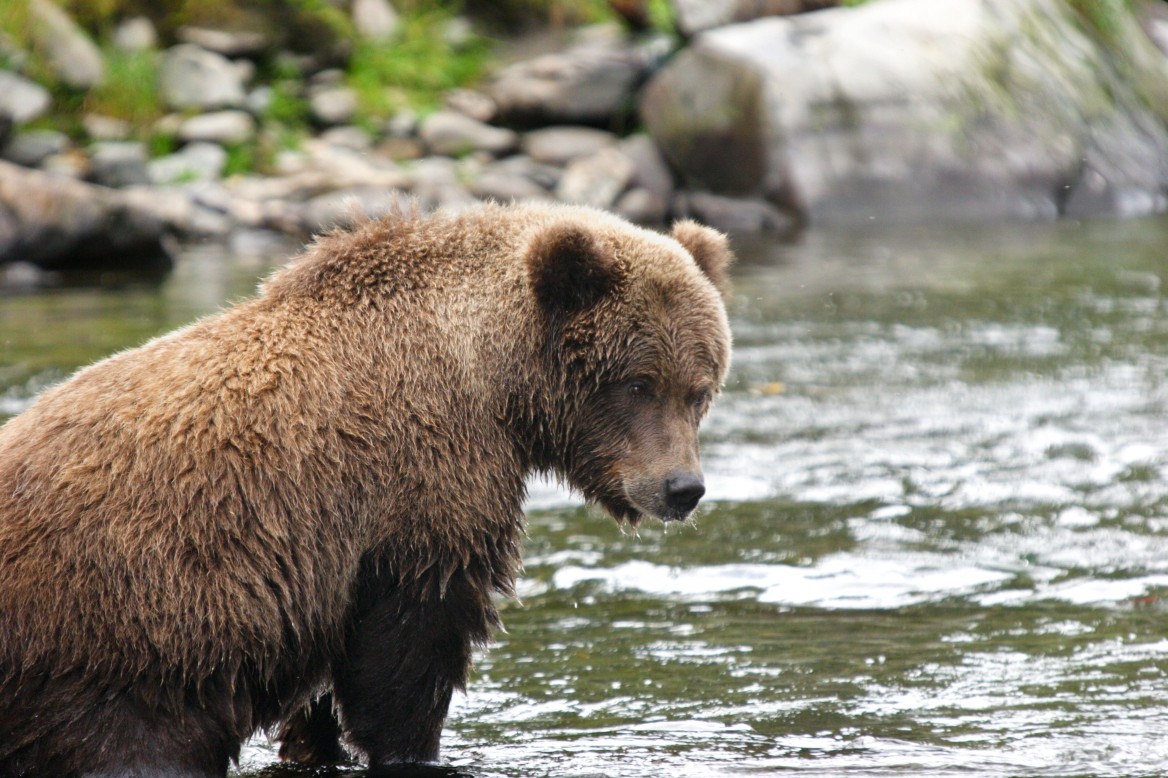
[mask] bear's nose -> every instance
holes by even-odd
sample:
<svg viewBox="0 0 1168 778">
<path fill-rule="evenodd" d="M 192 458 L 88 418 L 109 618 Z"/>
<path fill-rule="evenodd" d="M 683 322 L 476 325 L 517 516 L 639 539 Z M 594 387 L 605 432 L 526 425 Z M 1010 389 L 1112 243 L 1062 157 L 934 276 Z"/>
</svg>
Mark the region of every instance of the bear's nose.
<svg viewBox="0 0 1168 778">
<path fill-rule="evenodd" d="M 701 476 L 697 474 L 684 472 L 676 472 L 667 477 L 665 483 L 665 503 L 670 510 L 685 515 L 694 509 L 705 492 L 704 482 Z"/>
</svg>

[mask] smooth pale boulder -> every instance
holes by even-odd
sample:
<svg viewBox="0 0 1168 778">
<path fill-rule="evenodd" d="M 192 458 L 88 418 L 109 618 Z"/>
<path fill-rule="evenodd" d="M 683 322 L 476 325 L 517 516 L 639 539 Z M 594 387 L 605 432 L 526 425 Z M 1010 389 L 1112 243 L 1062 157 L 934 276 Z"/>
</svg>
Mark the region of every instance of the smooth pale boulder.
<svg viewBox="0 0 1168 778">
<path fill-rule="evenodd" d="M 762 198 L 812 224 L 859 224 L 945 220 L 1050 219 L 1065 215 L 1135 215 L 1168 209 L 1168 63 L 1131 18 L 1121 17 L 1112 48 L 1089 35 L 1069 4 L 1059 0 L 883 0 L 852 8 L 836 8 L 802 16 L 764 19 L 702 33 L 649 84 L 642 97 L 641 112 L 654 139 L 690 188 L 733 197 Z"/>
</svg>

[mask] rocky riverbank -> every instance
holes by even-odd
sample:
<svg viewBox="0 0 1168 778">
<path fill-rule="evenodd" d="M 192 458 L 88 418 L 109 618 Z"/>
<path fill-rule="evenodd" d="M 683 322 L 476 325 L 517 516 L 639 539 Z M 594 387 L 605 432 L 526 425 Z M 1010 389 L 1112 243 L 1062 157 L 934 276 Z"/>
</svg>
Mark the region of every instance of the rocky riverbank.
<svg viewBox="0 0 1168 778">
<path fill-rule="evenodd" d="M 406 198 L 425 209 L 456 208 L 477 200 L 555 199 L 609 209 L 648 225 L 688 215 L 729 231 L 792 230 L 796 225 L 967 219 L 1037 219 L 1168 211 L 1168 5 L 1156 0 L 1141 7 L 1143 27 L 1125 13 L 1113 29 L 1099 30 L 1066 0 L 874 0 L 854 9 L 823 0 L 730 3 L 674 0 L 674 19 L 684 39 L 610 24 L 577 29 L 536 53 L 500 67 L 474 89 L 449 89 L 435 111 L 400 109 L 376 122 L 360 114 L 358 87 L 335 58 L 275 51 L 261 32 L 181 27 L 168 47 L 147 19 L 124 19 L 111 34 L 110 46 L 148 61 L 166 111 L 147 130 L 117 116 L 86 111 L 71 133 L 42 126 L 63 97 L 38 83 L 25 51 L 8 50 L 0 88 L 0 263 L 23 262 L 50 269 L 161 256 L 168 240 L 221 239 L 273 231 L 301 237 L 384 211 Z M 87 34 L 47 0 L 28 0 L 38 18 L 37 50 L 75 97 L 101 87 L 104 60 Z M 383 0 L 355 0 L 342 6 L 361 36 L 388 48 L 401 44 L 397 13 Z M 280 135 L 291 104 L 309 132 L 291 142 Z M 456 18 L 441 33 L 453 48 L 471 34 L 467 20 Z M 295 67 L 296 81 L 272 79 L 272 64 Z M 262 167 L 249 158 L 259 148 L 268 155 Z"/>
</svg>

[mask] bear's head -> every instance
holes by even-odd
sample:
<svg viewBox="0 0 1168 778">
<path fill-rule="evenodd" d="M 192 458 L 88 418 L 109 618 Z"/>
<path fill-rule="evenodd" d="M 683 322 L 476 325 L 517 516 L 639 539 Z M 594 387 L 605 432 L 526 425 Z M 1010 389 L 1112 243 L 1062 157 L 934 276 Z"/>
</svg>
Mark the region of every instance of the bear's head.
<svg viewBox="0 0 1168 778">
<path fill-rule="evenodd" d="M 545 369 L 555 378 L 546 390 L 548 448 L 542 462 L 619 520 L 635 524 L 646 516 L 667 520 L 686 520 L 705 492 L 698 447 L 698 428 L 726 377 L 731 340 L 723 299 L 726 269 L 732 258 L 726 236 L 690 221 L 677 223 L 669 237 L 599 217 L 586 223 L 569 219 L 548 225 L 531 241 L 526 258 L 533 291 L 548 334 L 544 347 Z"/>
</svg>

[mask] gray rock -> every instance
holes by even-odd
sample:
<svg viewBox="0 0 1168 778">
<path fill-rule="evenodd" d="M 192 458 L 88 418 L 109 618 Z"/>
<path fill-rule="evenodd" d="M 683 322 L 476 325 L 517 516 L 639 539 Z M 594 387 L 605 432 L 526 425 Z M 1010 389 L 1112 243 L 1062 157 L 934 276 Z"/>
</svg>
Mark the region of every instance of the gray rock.
<svg viewBox="0 0 1168 778">
<path fill-rule="evenodd" d="M 459 113 L 451 111 L 438 111 L 423 119 L 418 130 L 419 138 L 434 155 L 457 156 L 472 152 L 482 151 L 495 155 L 502 155 L 518 147 L 518 135 L 513 131 L 488 125 Z"/>
<path fill-rule="evenodd" d="M 197 203 L 188 188 L 163 188 L 152 186 L 138 186 L 118 190 L 132 206 L 165 224 L 168 231 L 190 238 L 223 238 L 230 234 L 234 226 L 230 218 L 224 214 L 202 206 Z"/>
<path fill-rule="evenodd" d="M 28 7 L 31 23 L 31 33 L 34 41 L 44 54 L 48 66 L 63 83 L 75 89 L 87 90 L 101 83 L 105 75 L 104 63 L 99 49 L 90 37 L 58 6 L 49 0 L 29 0 Z"/>
<path fill-rule="evenodd" d="M 687 37 L 702 31 L 735 23 L 771 16 L 795 14 L 840 5 L 839 0 L 672 0 L 675 22 L 679 31 Z"/>
<path fill-rule="evenodd" d="M 537 162 L 553 165 L 564 166 L 576 159 L 594 154 L 602 149 L 614 146 L 618 138 L 612 133 L 588 127 L 570 126 L 556 126 L 529 132 L 524 135 L 522 145 L 524 152 Z"/>
<path fill-rule="evenodd" d="M 395 33 L 399 25 L 399 16 L 388 0 L 353 0 L 350 12 L 355 30 L 361 37 L 376 40 L 381 40 L 389 38 Z"/>
<path fill-rule="evenodd" d="M 448 20 L 442 30 L 442 39 L 444 43 L 454 49 L 458 50 L 468 45 L 475 37 L 474 26 L 470 19 L 465 16 L 458 16 Z"/>
<path fill-rule="evenodd" d="M 110 141 L 124 140 L 129 137 L 134 128 L 129 121 L 98 114 L 86 114 L 82 119 L 82 126 L 91 140 Z"/>
<path fill-rule="evenodd" d="M 489 123 L 496 117 L 497 108 L 494 102 L 490 97 L 479 91 L 468 89 L 454 89 L 445 93 L 443 97 L 443 104 L 450 110 L 467 116 L 480 122 Z"/>
<path fill-rule="evenodd" d="M 643 91 L 641 113 L 654 139 L 691 188 L 739 198 L 761 198 L 819 225 L 1006 219 L 1051 219 L 1064 212 L 1135 213 L 1161 209 L 1168 181 L 1164 150 L 1168 135 L 1162 113 L 1168 101 L 1168 64 L 1131 20 L 1121 18 L 1118 46 L 1108 49 L 1085 33 L 1070 7 L 1059 0 L 885 0 L 852 8 L 733 25 L 698 35 Z"/>
<path fill-rule="evenodd" d="M 563 168 L 539 162 L 524 154 L 515 154 L 491 164 L 490 170 L 504 174 L 521 176 L 530 180 L 546 190 L 554 190 L 563 174 Z"/>
<path fill-rule="evenodd" d="M 525 176 L 505 170 L 488 169 L 469 184 L 469 191 L 478 198 L 504 202 L 552 199 L 549 191 Z"/>
<path fill-rule="evenodd" d="M 228 58 L 255 57 L 265 52 L 270 44 L 268 36 L 261 32 L 255 31 L 214 29 L 195 26 L 183 26 L 178 29 L 176 36 L 181 43 L 192 44 L 208 51 L 214 52 Z"/>
<path fill-rule="evenodd" d="M 227 161 L 227 152 L 219 145 L 202 142 L 190 143 L 174 154 L 154 159 L 148 163 L 148 172 L 151 183 L 160 185 L 177 184 L 213 180 L 221 177 Z"/>
<path fill-rule="evenodd" d="M 9 116 L 17 125 L 28 123 L 44 116 L 48 111 L 52 103 L 51 94 L 40 85 L 15 73 L 0 69 L 0 113 Z"/>
<path fill-rule="evenodd" d="M 615 149 L 608 148 L 599 151 L 592 155 L 575 160 L 566 169 L 556 189 L 556 197 L 565 202 L 588 205 L 599 208 L 611 208 L 627 187 L 633 176 L 634 168 L 632 161 Z"/>
<path fill-rule="evenodd" d="M 410 138 L 416 133 L 419 122 L 419 116 L 411 108 L 404 108 L 395 113 L 385 124 L 384 131 L 387 136 L 395 138 Z"/>
<path fill-rule="evenodd" d="M 680 193 L 675 199 L 674 208 L 676 216 L 693 218 L 716 229 L 732 233 L 748 233 L 765 231 L 787 233 L 795 229 L 797 222 L 791 215 L 782 212 L 766 201 L 755 198 L 733 198 L 703 192 Z"/>
<path fill-rule="evenodd" d="M 358 126 L 340 126 L 327 129 L 318 135 L 318 139 L 331 145 L 362 152 L 367 151 L 372 148 L 373 141 L 368 132 Z"/>
<path fill-rule="evenodd" d="M 58 153 L 51 154 L 42 161 L 40 166 L 41 170 L 58 176 L 81 180 L 88 178 L 90 171 L 90 160 L 86 154 L 77 149 L 70 148 Z"/>
<path fill-rule="evenodd" d="M 326 126 L 344 125 L 350 123 L 356 113 L 358 106 L 357 94 L 351 89 L 344 87 L 330 87 L 315 91 L 310 98 L 310 109 L 312 117 L 317 123 Z"/>
<path fill-rule="evenodd" d="M 245 96 L 241 74 L 235 64 L 221 55 L 190 44 L 179 44 L 164 52 L 160 74 L 160 85 L 163 97 L 167 104 L 178 110 L 192 109 L 205 110 L 227 107 L 238 107 L 244 104 Z"/>
<path fill-rule="evenodd" d="M 664 223 L 669 213 L 669 206 L 668 201 L 647 189 L 638 187 L 629 190 L 617 201 L 613 209 L 619 216 L 635 223 L 657 225 Z"/>
<path fill-rule="evenodd" d="M 158 43 L 158 34 L 153 24 L 147 17 L 138 16 L 121 21 L 116 27 L 113 36 L 113 42 L 116 47 L 125 52 L 136 52 L 152 50 L 156 48 Z"/>
<path fill-rule="evenodd" d="M 76 267 L 96 263 L 109 264 L 112 258 L 121 264 L 155 260 L 165 255 L 163 241 L 166 225 L 152 213 L 138 207 L 121 192 L 0 162 L 0 212 L 5 215 L 0 227 L 0 263 L 16 261 L 30 262 L 46 268 Z"/>
<path fill-rule="evenodd" d="M 274 100 L 275 93 L 272 87 L 265 85 L 261 85 L 247 92 L 244 103 L 244 108 L 254 116 L 262 117 L 270 110 Z"/>
<path fill-rule="evenodd" d="M 62 153 L 71 146 L 68 136 L 60 131 L 47 130 L 31 130 L 19 133 L 9 140 L 0 153 L 0 157 L 10 162 L 27 167 L 39 167 L 50 155 Z"/>
<path fill-rule="evenodd" d="M 592 46 L 579 46 L 560 53 L 549 54 L 503 67 L 485 90 L 498 107 L 499 114 L 505 121 L 536 125 L 563 123 L 608 123 L 628 109 L 635 89 L 648 71 L 652 61 L 643 50 L 633 47 L 611 48 Z"/>
<path fill-rule="evenodd" d="M 618 149 L 634 163 L 634 172 L 631 185 L 651 192 L 663 203 L 668 203 L 672 198 L 674 190 L 673 176 L 655 143 L 647 134 L 636 134 L 620 141 Z"/>
<path fill-rule="evenodd" d="M 224 110 L 197 115 L 185 120 L 178 129 L 178 138 L 185 143 L 202 141 L 223 145 L 234 145 L 246 143 L 255 137 L 256 129 L 255 122 L 248 112 L 237 110 Z"/>
<path fill-rule="evenodd" d="M 147 168 L 148 154 L 143 144 L 135 142 L 110 141 L 95 143 L 90 148 L 90 179 L 94 182 L 105 186 L 119 188 L 129 186 L 149 184 L 150 180 Z"/>
</svg>

